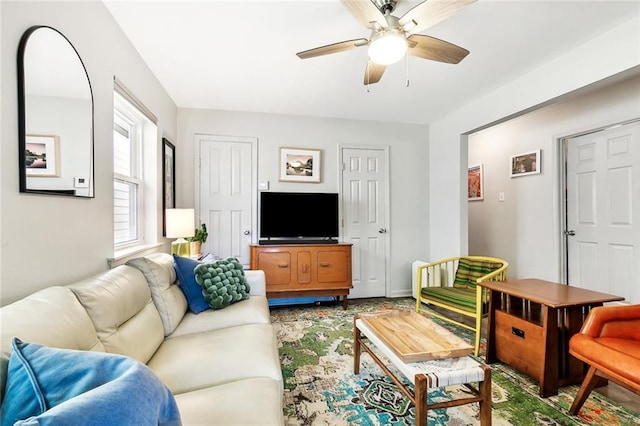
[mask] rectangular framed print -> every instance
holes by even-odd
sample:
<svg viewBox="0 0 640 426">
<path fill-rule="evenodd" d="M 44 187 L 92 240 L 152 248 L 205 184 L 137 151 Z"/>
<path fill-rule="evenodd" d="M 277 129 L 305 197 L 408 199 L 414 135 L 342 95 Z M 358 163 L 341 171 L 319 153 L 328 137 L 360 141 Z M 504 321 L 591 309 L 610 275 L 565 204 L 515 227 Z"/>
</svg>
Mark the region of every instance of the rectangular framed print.
<svg viewBox="0 0 640 426">
<path fill-rule="evenodd" d="M 468 201 L 476 201 L 483 200 L 483 168 L 482 164 L 477 165 L 469 166 L 468 171 Z"/>
<path fill-rule="evenodd" d="M 280 163 L 279 168 L 280 172 L 279 179 L 281 181 L 299 182 L 320 183 L 321 157 L 321 151 L 314 149 L 288 148 L 280 148 Z"/>
<path fill-rule="evenodd" d="M 539 174 L 541 171 L 541 150 L 536 150 L 512 156 L 510 160 L 510 177 L 516 177 L 535 174 Z"/>
<path fill-rule="evenodd" d="M 175 146 L 170 141 L 163 137 L 163 145 L 162 149 L 163 165 L 162 169 L 163 177 L 163 236 L 166 236 L 166 209 L 175 208 Z"/>
<path fill-rule="evenodd" d="M 26 135 L 25 146 L 25 162 L 24 166 L 26 170 L 26 176 L 31 177 L 60 177 L 60 164 L 59 137 L 54 135 Z"/>
</svg>

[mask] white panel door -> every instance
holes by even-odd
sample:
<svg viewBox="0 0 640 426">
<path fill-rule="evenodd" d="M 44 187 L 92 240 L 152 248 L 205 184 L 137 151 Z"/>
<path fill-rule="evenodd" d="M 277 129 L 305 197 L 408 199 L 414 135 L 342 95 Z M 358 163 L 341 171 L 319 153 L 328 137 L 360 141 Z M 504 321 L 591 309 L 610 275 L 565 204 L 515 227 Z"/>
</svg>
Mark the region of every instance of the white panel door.
<svg viewBox="0 0 640 426">
<path fill-rule="evenodd" d="M 203 253 L 210 253 L 217 258 L 232 256 L 238 258 L 243 265 L 249 265 L 249 245 L 252 241 L 252 236 L 254 227 L 255 195 L 253 180 L 254 145 L 250 139 L 196 135 L 196 142 L 199 148 L 199 209 L 198 207 L 200 222 L 206 223 L 209 233 L 209 237 L 202 250 Z"/>
<path fill-rule="evenodd" d="M 386 256 L 387 234 L 387 205 L 388 201 L 387 188 L 388 171 L 387 166 L 387 155 L 385 149 L 341 148 L 342 168 L 342 186 L 341 191 L 343 218 L 343 241 L 353 244 L 352 255 L 352 274 L 353 288 L 349 293 L 350 298 L 382 297 L 386 295 L 387 279 L 387 261 Z"/>
<path fill-rule="evenodd" d="M 625 297 L 626 301 L 640 304 L 640 124 L 635 123 L 569 139 L 567 149 L 567 237 L 568 284 Z"/>
</svg>

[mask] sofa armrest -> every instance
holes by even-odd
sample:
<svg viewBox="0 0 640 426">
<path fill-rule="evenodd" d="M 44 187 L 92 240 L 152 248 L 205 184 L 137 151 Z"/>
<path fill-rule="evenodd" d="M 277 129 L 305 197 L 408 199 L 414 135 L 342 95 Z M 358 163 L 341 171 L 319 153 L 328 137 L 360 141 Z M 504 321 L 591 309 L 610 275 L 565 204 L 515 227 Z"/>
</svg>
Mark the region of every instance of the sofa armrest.
<svg viewBox="0 0 640 426">
<path fill-rule="evenodd" d="M 264 271 L 260 270 L 245 270 L 245 276 L 250 287 L 250 295 L 255 296 L 266 296 L 266 280 Z"/>
</svg>

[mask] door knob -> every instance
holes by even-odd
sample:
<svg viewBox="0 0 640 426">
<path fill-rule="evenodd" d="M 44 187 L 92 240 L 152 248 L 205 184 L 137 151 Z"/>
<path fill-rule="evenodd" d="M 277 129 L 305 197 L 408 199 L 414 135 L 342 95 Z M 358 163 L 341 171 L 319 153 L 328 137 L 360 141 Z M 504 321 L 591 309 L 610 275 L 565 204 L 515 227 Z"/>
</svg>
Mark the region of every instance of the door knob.
<svg viewBox="0 0 640 426">
<path fill-rule="evenodd" d="M 384 228 L 379 228 L 379 231 L 377 231 L 381 234 L 383 234 L 387 232 L 388 231 Z"/>
<path fill-rule="evenodd" d="M 250 235 L 250 231 L 248 230 L 246 230 L 242 233 L 245 235 Z"/>
<path fill-rule="evenodd" d="M 564 233 L 565 236 L 574 236 L 576 235 L 575 230 L 565 230 Z"/>
</svg>

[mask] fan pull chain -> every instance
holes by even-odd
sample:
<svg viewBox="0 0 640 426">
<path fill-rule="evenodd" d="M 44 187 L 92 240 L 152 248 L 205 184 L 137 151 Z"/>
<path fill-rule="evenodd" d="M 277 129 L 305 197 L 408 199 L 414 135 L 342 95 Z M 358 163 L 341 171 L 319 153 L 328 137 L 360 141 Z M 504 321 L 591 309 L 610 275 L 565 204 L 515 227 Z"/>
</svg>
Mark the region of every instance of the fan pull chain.
<svg viewBox="0 0 640 426">
<path fill-rule="evenodd" d="M 409 73 L 409 61 L 408 54 L 405 55 L 406 59 L 406 87 L 408 87 L 410 86 Z"/>
<path fill-rule="evenodd" d="M 368 60 L 366 69 L 367 77 L 367 82 L 366 87 L 367 93 L 370 93 L 370 63 Z"/>
</svg>

